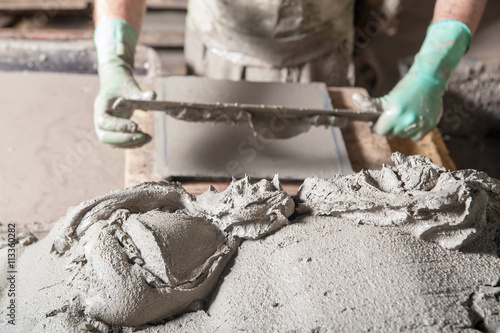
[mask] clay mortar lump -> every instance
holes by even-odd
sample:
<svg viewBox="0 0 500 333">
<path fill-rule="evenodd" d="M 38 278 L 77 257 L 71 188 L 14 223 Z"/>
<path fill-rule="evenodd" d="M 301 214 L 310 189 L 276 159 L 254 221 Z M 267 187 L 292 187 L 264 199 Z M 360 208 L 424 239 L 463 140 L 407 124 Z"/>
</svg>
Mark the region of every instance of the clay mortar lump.
<svg viewBox="0 0 500 333">
<path fill-rule="evenodd" d="M 498 224 L 498 214 L 500 210 L 500 182 L 481 172 L 470 170 L 451 172 L 432 163 L 429 158 L 422 156 L 412 156 L 408 157 L 396 152 L 392 157 L 396 167 L 383 166 L 382 170 L 364 170 L 356 174 L 344 176 L 336 176 L 328 180 L 313 178 L 306 178 L 295 199 L 298 214 L 311 214 L 319 216 L 339 216 L 357 223 L 379 226 L 400 226 L 404 232 L 408 232 L 424 240 L 433 241 L 448 249 L 458 249 L 477 238 L 486 227 L 488 211 L 497 214 L 494 218 Z"/>
<path fill-rule="evenodd" d="M 70 209 L 46 238 L 29 249 L 32 257 L 42 252 L 44 260 L 37 263 L 40 272 L 54 272 L 53 266 L 65 267 L 64 286 L 57 287 L 63 300 L 56 309 L 41 309 L 42 313 L 61 313 L 84 330 L 108 331 L 110 327 L 135 327 L 165 319 L 199 307 L 199 303 L 210 294 L 227 264 L 243 239 L 257 239 L 289 223 L 288 218 L 294 211 L 293 200 L 282 190 L 277 177 L 273 181 L 263 180 L 256 182 L 247 177 L 237 181 L 233 181 L 225 191 L 218 193 L 212 188 L 205 194 L 197 198 L 189 194 L 177 183 L 146 183 L 95 198 Z M 46 292 L 36 283 L 20 286 L 26 298 L 36 299 Z M 29 269 L 19 267 L 21 272 L 29 275 Z M 59 280 L 61 276 L 54 275 L 48 279 Z M 49 281 L 43 283 L 51 285 Z"/>
</svg>

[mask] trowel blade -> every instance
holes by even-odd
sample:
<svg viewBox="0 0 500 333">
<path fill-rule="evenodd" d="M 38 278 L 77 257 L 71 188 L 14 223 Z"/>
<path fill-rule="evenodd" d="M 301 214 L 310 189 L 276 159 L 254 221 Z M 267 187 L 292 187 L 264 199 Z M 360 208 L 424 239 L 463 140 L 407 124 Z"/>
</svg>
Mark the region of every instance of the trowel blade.
<svg viewBox="0 0 500 333">
<path fill-rule="evenodd" d="M 338 117 L 349 120 L 375 121 L 382 114 L 376 110 L 355 110 L 335 108 L 331 102 L 326 84 L 321 82 L 303 83 L 259 82 L 220 80 L 211 79 L 193 76 L 170 76 L 164 80 L 186 92 L 183 98 L 169 94 L 165 94 L 161 101 L 148 101 L 120 98 L 115 101 L 113 108 L 130 111 L 137 109 L 148 111 L 161 111 L 179 120 L 201 122 L 245 122 L 250 118 L 273 116 L 277 116 L 281 118 L 293 118 L 297 119 L 318 116 L 323 118 Z M 316 98 L 321 98 L 320 104 L 326 107 L 304 108 L 302 101 L 311 99 L 311 92 L 317 92 Z M 275 103 L 281 101 L 280 105 Z"/>
<path fill-rule="evenodd" d="M 173 101 L 149 101 L 119 98 L 113 105 L 113 109 L 118 110 L 127 110 L 132 111 L 136 109 L 140 109 L 146 111 L 162 111 L 179 119 L 195 121 L 219 121 L 221 113 L 225 114 L 224 120 L 238 120 L 241 116 L 241 112 L 247 112 L 255 116 L 270 116 L 278 114 L 282 117 L 287 118 L 299 118 L 313 116 L 327 116 L 344 117 L 350 120 L 372 121 L 376 121 L 381 114 L 379 111 L 367 110 L 360 111 L 348 109 L 335 109 L 330 110 L 324 109 L 296 108 L 292 108 L 279 105 L 275 105 L 227 103 L 192 103 Z M 199 114 L 192 119 L 187 119 L 177 116 L 186 112 L 197 113 Z"/>
</svg>

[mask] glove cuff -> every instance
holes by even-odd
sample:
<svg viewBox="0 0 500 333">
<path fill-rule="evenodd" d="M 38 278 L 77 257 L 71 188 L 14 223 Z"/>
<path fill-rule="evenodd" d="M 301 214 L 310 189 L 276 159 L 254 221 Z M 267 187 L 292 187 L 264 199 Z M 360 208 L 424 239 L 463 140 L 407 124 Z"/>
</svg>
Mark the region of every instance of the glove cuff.
<svg viewBox="0 0 500 333">
<path fill-rule="evenodd" d="M 457 35 L 457 39 L 461 37 L 465 37 L 466 38 L 465 42 L 467 51 L 471 43 L 472 38 L 472 34 L 470 28 L 464 23 L 460 21 L 451 19 L 445 19 L 447 20 L 442 20 L 434 22 L 430 24 L 427 30 L 427 34 L 431 34 L 435 32 L 433 31 L 439 29 L 444 29 L 448 31 L 450 35 Z"/>
<path fill-rule="evenodd" d="M 134 28 L 124 20 L 111 18 L 107 18 L 100 21 L 94 32 L 94 41 L 97 52 L 97 60 L 100 67 L 105 64 L 109 64 L 114 63 L 118 65 L 129 67 L 133 71 L 135 50 L 138 38 Z"/>
<path fill-rule="evenodd" d="M 446 87 L 447 83 L 465 52 L 467 51 L 471 41 L 471 32 L 467 25 L 462 22 L 454 20 L 441 20 L 433 23 L 429 25 L 424 42 L 419 52 L 415 57 L 414 63 L 410 69 L 410 72 L 415 72 L 420 77 L 428 79 L 429 81 L 438 86 Z"/>
</svg>

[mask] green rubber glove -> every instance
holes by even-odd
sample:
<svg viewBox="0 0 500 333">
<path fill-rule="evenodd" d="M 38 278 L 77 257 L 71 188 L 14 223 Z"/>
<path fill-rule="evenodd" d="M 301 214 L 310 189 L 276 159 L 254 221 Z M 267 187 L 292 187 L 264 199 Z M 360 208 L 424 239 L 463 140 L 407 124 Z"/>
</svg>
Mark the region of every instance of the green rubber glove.
<svg viewBox="0 0 500 333">
<path fill-rule="evenodd" d="M 357 94 L 353 94 L 353 101 L 362 109 L 376 109 L 383 112 L 373 128 L 376 133 L 390 137 L 410 138 L 414 140 L 419 140 L 427 133 L 437 126 L 442 114 L 442 98 L 448 82 L 463 55 L 469 46 L 471 39 L 471 33 L 468 27 L 462 22 L 453 20 L 443 20 L 431 24 L 428 28 L 425 40 L 409 71 L 392 90 L 389 94 L 379 98 L 369 98 Z"/>
<path fill-rule="evenodd" d="M 100 89 L 94 103 L 94 124 L 98 139 L 102 142 L 118 147 L 127 148 L 138 147 L 152 140 L 149 135 L 140 131 L 137 124 L 128 119 L 132 116 L 132 112 L 120 110 L 112 110 L 113 102 L 119 97 L 147 100 L 155 99 L 156 95 L 153 91 L 142 91 L 133 77 L 134 55 L 137 42 L 137 35 L 133 27 L 123 20 L 113 19 L 103 19 L 95 29 L 94 40 L 97 51 L 98 69 L 100 81 Z"/>
</svg>

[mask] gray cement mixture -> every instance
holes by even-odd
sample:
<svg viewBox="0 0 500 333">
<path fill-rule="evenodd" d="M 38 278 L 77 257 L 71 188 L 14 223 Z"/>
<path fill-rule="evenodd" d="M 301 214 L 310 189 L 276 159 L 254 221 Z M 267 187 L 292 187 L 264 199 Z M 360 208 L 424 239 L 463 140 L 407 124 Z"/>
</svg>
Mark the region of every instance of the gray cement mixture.
<svg viewBox="0 0 500 333">
<path fill-rule="evenodd" d="M 176 183 L 147 183 L 90 200 L 69 210 L 47 237 L 31 245 L 18 245 L 17 280 L 17 314 L 15 330 L 6 322 L 7 286 L 5 272 L 0 277 L 3 291 L 0 330 L 8 332 L 61 332 L 98 331 L 185 332 L 282 331 L 313 332 L 403 331 L 410 332 L 496 332 L 500 327 L 499 280 L 500 182 L 474 170 L 450 172 L 440 168 L 424 157 L 394 154 L 395 167 L 326 179 L 308 178 L 293 201 L 282 189 L 278 180 L 256 182 L 246 177 L 233 183 L 220 194 L 213 189 L 195 198 Z M 0 262 L 5 265 L 6 253 L 2 249 Z"/>
<path fill-rule="evenodd" d="M 480 137 L 493 136 L 500 137 L 500 59 L 492 60 L 478 60 L 473 58 L 465 57 L 460 63 L 451 79 L 446 92 L 443 97 L 443 108 L 444 112 L 439 127 L 445 135 L 460 137 L 470 137 L 475 135 Z"/>
<path fill-rule="evenodd" d="M 478 60 L 471 58 L 464 58 L 459 65 L 452 78 L 448 87 L 448 91 L 443 95 L 443 116 L 439 126 L 451 155 L 458 168 L 472 168 L 484 171 L 493 177 L 500 178 L 500 65 L 500 59 Z M 474 160 L 469 157 L 474 154 Z"/>
<path fill-rule="evenodd" d="M 382 170 L 366 170 L 354 175 L 340 176 L 327 180 L 312 178 L 306 179 L 295 199 L 298 214 L 305 214 L 339 216 L 360 224 L 369 224 L 379 226 L 395 226 L 424 240 L 435 241 L 445 248 L 458 249 L 477 238 L 487 225 L 488 208 L 493 207 L 498 213 L 500 206 L 500 183 L 483 173 L 470 170 L 466 171 L 450 172 L 433 164 L 430 159 L 422 156 L 408 158 L 401 154 L 395 153 L 392 158 L 396 168 L 383 166 Z"/>
</svg>

